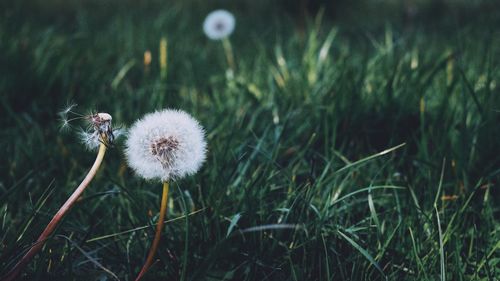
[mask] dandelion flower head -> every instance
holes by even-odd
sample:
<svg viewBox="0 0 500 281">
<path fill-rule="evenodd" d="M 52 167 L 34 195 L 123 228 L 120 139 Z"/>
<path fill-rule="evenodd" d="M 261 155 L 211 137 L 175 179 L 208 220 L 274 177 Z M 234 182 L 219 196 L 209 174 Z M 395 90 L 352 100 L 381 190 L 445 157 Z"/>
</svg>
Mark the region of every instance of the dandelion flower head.
<svg viewBox="0 0 500 281">
<path fill-rule="evenodd" d="M 89 115 L 85 118 L 89 124 L 88 130 L 80 130 L 80 138 L 89 150 L 94 150 L 98 148 L 101 143 L 103 143 L 108 146 L 113 144 L 116 138 L 117 138 L 124 134 L 124 129 L 120 128 L 112 128 L 112 116 L 107 113 L 97 113 Z"/>
<path fill-rule="evenodd" d="M 234 31 L 235 25 L 235 19 L 233 15 L 229 12 L 225 10 L 216 10 L 207 15 L 203 25 L 203 29 L 207 37 L 212 40 L 219 40 L 223 39 L 227 37 Z"/>
<path fill-rule="evenodd" d="M 176 110 L 166 109 L 145 115 L 142 119 L 136 121 L 130 129 L 126 143 L 126 156 L 130 167 L 139 175 L 146 179 L 158 179 L 164 181 L 179 179 L 185 176 L 192 175 L 198 171 L 205 159 L 206 149 L 205 133 L 200 124 L 192 117 L 184 111 Z"/>
<path fill-rule="evenodd" d="M 81 129 L 79 133 L 80 140 L 82 141 L 89 150 L 95 150 L 102 142 L 106 145 L 111 145 L 117 137 L 123 134 L 123 129 L 113 129 L 112 124 L 112 115 L 103 112 L 99 113 L 91 113 L 86 115 L 73 111 L 73 109 L 77 104 L 72 104 L 59 113 L 62 122 L 61 129 L 64 130 L 72 128 L 71 122 L 73 121 L 82 119 L 86 121 L 88 125 L 86 129 Z"/>
</svg>

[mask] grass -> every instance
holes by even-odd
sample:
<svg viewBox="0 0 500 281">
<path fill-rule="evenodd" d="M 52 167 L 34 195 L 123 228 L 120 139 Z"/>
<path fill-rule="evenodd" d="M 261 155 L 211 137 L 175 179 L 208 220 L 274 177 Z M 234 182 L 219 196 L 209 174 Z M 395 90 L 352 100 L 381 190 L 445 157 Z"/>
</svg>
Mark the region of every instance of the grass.
<svg viewBox="0 0 500 281">
<path fill-rule="evenodd" d="M 351 25 L 349 21 L 331 22 L 317 14 L 298 29 L 294 18 L 281 14 L 273 18 L 280 5 L 249 7 L 241 3 L 227 4 L 237 16 L 237 28 L 231 39 L 236 67 L 233 78 L 228 74 L 223 44 L 207 40 L 201 32 L 202 17 L 215 6 L 194 2 L 136 4 L 132 2 L 95 4 L 22 1 L 4 9 L 0 22 L 0 96 L 2 112 L 0 138 L 3 160 L 0 164 L 0 275 L 6 272 L 37 237 L 42 229 L 83 177 L 95 155 L 82 147 L 74 133 L 60 132 L 56 113 L 69 102 L 77 102 L 81 111 L 97 109 L 113 114 L 113 120 L 126 126 L 147 112 L 166 107 L 181 108 L 193 114 L 206 127 L 209 146 L 208 160 L 198 175 L 173 184 L 168 219 L 156 261 L 146 278 L 177 280 L 498 280 L 500 273 L 500 243 L 499 204 L 500 154 L 499 35 L 493 9 L 476 21 L 454 22 L 452 14 L 433 24 L 418 21 L 404 26 L 396 19 L 384 18 L 372 24 Z M 25 280 L 131 280 L 141 267 L 152 239 L 161 190 L 157 183 L 146 182 L 134 176 L 123 160 L 123 141 L 119 141 L 106 157 L 102 168 L 80 201 L 25 272 Z M 161 38 L 167 38 L 167 67 L 163 74 L 158 60 Z M 146 68 L 142 60 L 146 50 L 152 51 L 152 64 Z"/>
</svg>

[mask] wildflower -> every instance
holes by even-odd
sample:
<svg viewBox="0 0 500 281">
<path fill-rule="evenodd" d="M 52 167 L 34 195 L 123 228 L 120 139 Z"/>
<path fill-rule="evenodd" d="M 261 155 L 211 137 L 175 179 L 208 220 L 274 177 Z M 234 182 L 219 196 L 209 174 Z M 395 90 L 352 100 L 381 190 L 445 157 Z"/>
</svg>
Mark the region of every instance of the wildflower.
<svg viewBox="0 0 500 281">
<path fill-rule="evenodd" d="M 82 119 L 86 121 L 87 125 L 86 129 L 80 129 L 79 136 L 82 143 L 90 150 L 97 149 L 101 143 L 103 143 L 109 146 L 114 142 L 115 138 L 123 134 L 123 130 L 121 128 L 113 129 L 112 124 L 112 116 L 107 113 L 91 113 L 86 115 L 73 111 L 73 109 L 77 104 L 71 104 L 63 110 L 58 113 L 61 120 L 61 130 L 66 130 L 72 128 L 71 122 L 77 120 Z"/>
<path fill-rule="evenodd" d="M 218 40 L 223 39 L 227 37 L 234 31 L 235 25 L 235 19 L 233 15 L 229 12 L 225 10 L 217 10 L 210 13 L 206 18 L 203 24 L 203 29 L 207 37 L 212 40 Z"/>
<path fill-rule="evenodd" d="M 204 131 L 198 122 L 188 114 L 182 111 L 172 110 L 167 109 L 149 114 L 145 116 L 134 124 L 129 131 L 129 136 L 126 143 L 127 147 L 126 152 L 128 163 L 133 168 L 136 173 L 146 179 L 158 179 L 164 181 L 181 178 L 188 175 L 196 173 L 205 159 L 206 145 L 204 138 Z"/>
<path fill-rule="evenodd" d="M 169 182 L 197 172 L 205 160 L 206 146 L 204 131 L 200 124 L 188 114 L 182 111 L 166 109 L 146 115 L 132 126 L 129 132 L 126 151 L 127 161 L 137 174 L 146 179 L 157 179 L 163 181 L 163 189 L 159 216 L 154 239 L 145 262 L 136 280 L 140 280 L 152 264 L 154 256 L 158 247 L 166 214 L 169 189 Z"/>
<path fill-rule="evenodd" d="M 226 75 L 230 81 L 234 78 L 234 73 L 236 66 L 234 58 L 233 49 L 229 40 L 228 37 L 234 30 L 235 26 L 235 19 L 233 15 L 229 12 L 225 10 L 217 10 L 210 13 L 206 18 L 203 25 L 203 29 L 206 35 L 209 39 L 216 40 L 221 40 L 224 51 L 229 68 L 226 71 Z"/>
<path fill-rule="evenodd" d="M 112 144 L 117 136 L 122 134 L 122 129 L 114 130 L 111 125 L 112 117 L 107 113 L 95 113 L 97 114 L 92 114 L 85 117 L 89 124 L 87 130 L 81 130 L 79 134 L 81 142 L 90 150 L 94 150 L 98 148 L 101 143 L 108 145 Z"/>
<path fill-rule="evenodd" d="M 63 122 L 63 127 L 69 127 L 70 122 L 77 119 L 85 119 L 89 123 L 87 131 L 84 131 L 86 146 L 92 148 L 99 147 L 99 151 L 97 155 L 96 160 L 84 179 L 73 193 L 53 217 L 49 223 L 33 245 L 29 250 L 6 276 L 4 276 L 0 279 L 7 281 L 16 280 L 18 276 L 24 268 L 43 246 L 45 242 L 55 229 L 64 216 L 71 208 L 89 184 L 97 172 L 103 160 L 107 148 L 115 139 L 111 124 L 112 118 L 108 113 L 97 113 L 88 115 L 84 115 L 71 111 L 77 105 L 71 105 L 59 113 Z M 74 118 L 68 118 L 69 113 L 76 115 Z"/>
</svg>

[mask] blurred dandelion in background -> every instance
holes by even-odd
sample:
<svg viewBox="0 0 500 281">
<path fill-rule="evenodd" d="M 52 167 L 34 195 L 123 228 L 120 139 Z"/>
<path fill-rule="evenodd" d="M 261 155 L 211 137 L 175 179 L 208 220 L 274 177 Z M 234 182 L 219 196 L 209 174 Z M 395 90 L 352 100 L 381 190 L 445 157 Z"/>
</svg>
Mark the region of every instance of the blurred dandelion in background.
<svg viewBox="0 0 500 281">
<path fill-rule="evenodd" d="M 212 40 L 220 40 L 226 38 L 231 35 L 234 30 L 235 26 L 235 19 L 232 13 L 225 10 L 215 10 L 207 15 L 203 24 L 203 29 L 207 37 Z"/>
<path fill-rule="evenodd" d="M 207 37 L 212 40 L 222 40 L 224 50 L 229 68 L 226 74 L 229 79 L 232 79 L 234 76 L 235 67 L 235 63 L 233 51 L 231 44 L 228 38 L 233 32 L 235 28 L 235 18 L 232 13 L 225 10 L 215 10 L 207 15 L 203 24 L 203 29 Z"/>
</svg>

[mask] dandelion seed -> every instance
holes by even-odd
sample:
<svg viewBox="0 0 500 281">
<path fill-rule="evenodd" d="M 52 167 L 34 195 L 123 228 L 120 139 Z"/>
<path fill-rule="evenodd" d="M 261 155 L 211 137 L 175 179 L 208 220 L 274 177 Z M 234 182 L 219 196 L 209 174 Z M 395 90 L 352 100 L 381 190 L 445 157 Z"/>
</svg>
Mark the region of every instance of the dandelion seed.
<svg viewBox="0 0 500 281">
<path fill-rule="evenodd" d="M 90 132 L 86 130 L 81 129 L 78 133 L 79 138 L 80 140 L 85 146 L 89 151 L 95 150 L 100 144 L 100 135 L 96 132 Z"/>
<path fill-rule="evenodd" d="M 225 38 L 229 36 L 234 31 L 235 25 L 235 19 L 233 15 L 229 12 L 225 10 L 217 10 L 210 13 L 206 18 L 203 24 L 203 29 L 207 37 L 212 40 L 220 40 Z"/>
<path fill-rule="evenodd" d="M 204 130 L 197 121 L 188 114 L 182 111 L 166 109 L 146 115 L 132 126 L 128 135 L 126 154 L 128 163 L 136 173 L 146 179 L 157 179 L 163 181 L 163 190 L 159 216 L 155 236 L 149 251 L 146 261 L 135 281 L 139 281 L 151 265 L 159 243 L 167 208 L 169 186 L 169 182 L 197 172 L 205 160 L 206 146 Z"/>
<path fill-rule="evenodd" d="M 78 114 L 72 111 L 77 105 L 78 104 L 72 103 L 70 104 L 68 104 L 64 109 L 59 112 L 58 113 L 60 121 L 60 131 L 69 131 L 72 127 L 70 123 L 71 120 L 68 118 L 68 114 L 72 113 L 73 114 Z"/>
<path fill-rule="evenodd" d="M 75 103 L 70 103 L 72 104 L 68 104 L 63 110 L 59 112 L 59 115 L 64 115 L 64 116 L 73 111 L 71 110 L 77 106 L 77 104 Z"/>
<path fill-rule="evenodd" d="M 60 121 L 61 121 L 60 127 L 60 131 L 69 131 L 72 127 L 70 123 L 67 118 L 62 117 Z"/>
<path fill-rule="evenodd" d="M 115 140 L 124 136 L 128 133 L 127 132 L 126 128 L 120 125 L 117 125 L 119 126 L 113 128 L 113 132 Z"/>
</svg>

